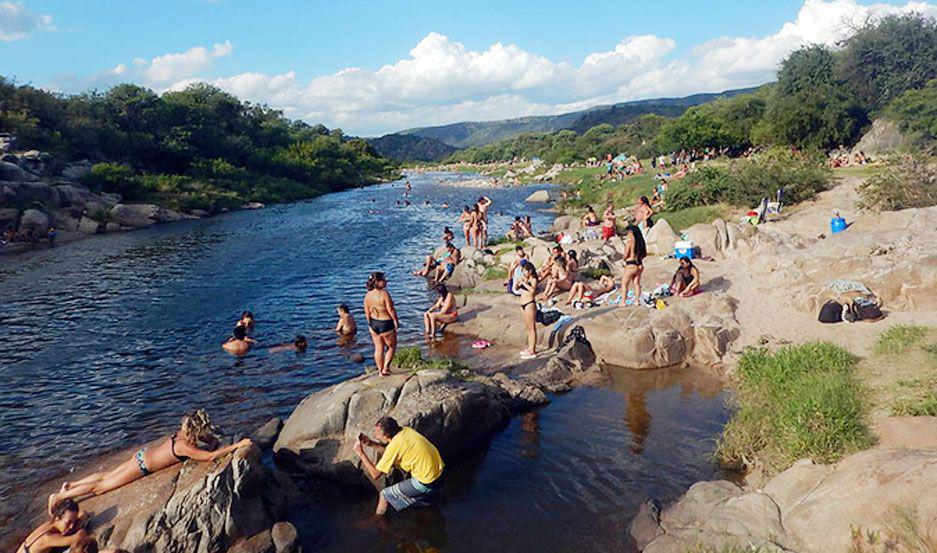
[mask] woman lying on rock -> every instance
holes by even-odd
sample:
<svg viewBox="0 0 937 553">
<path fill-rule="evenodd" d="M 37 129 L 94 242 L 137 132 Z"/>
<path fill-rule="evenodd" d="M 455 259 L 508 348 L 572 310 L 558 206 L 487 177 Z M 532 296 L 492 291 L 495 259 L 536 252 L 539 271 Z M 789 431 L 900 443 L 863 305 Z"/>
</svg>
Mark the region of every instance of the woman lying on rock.
<svg viewBox="0 0 937 553">
<path fill-rule="evenodd" d="M 67 499 L 59 502 L 50 509 L 51 520 L 43 523 L 26 537 L 21 546 L 17 549 L 17 553 L 45 553 L 73 546 L 86 538 L 88 534 L 81 528 L 82 522 L 78 505 L 73 500 Z"/>
<path fill-rule="evenodd" d="M 698 269 L 688 258 L 680 258 L 679 262 L 679 266 L 672 279 L 670 286 L 671 293 L 684 297 L 688 297 L 693 295 L 699 291 L 700 283 L 700 274 Z"/>
<path fill-rule="evenodd" d="M 90 495 L 100 495 L 128 484 L 152 473 L 190 459 L 198 461 L 212 461 L 237 449 L 251 444 L 251 440 L 246 438 L 234 444 L 209 451 L 201 449 L 196 444 L 201 441 L 212 447 L 217 447 L 218 441 L 211 433 L 211 425 L 209 417 L 204 410 L 199 409 L 183 417 L 179 430 L 164 440 L 157 446 L 152 448 L 142 447 L 129 459 L 109 471 L 94 473 L 74 482 L 64 482 L 59 492 L 50 495 L 48 503 L 50 513 L 56 512 L 57 505 L 67 500 Z"/>
<path fill-rule="evenodd" d="M 576 302 L 582 302 L 591 301 L 596 298 L 613 290 L 616 286 L 614 278 L 608 275 L 602 275 L 597 284 L 591 285 L 581 282 L 574 282 L 567 299 L 566 306 Z"/>
</svg>

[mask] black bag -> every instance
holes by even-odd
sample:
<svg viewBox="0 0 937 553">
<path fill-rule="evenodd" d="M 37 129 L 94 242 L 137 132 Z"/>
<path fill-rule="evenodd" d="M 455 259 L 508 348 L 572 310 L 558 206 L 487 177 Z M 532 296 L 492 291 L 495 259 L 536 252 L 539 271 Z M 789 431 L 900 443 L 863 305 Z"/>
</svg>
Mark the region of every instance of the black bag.
<svg viewBox="0 0 937 553">
<path fill-rule="evenodd" d="M 821 323 L 835 323 L 842 322 L 842 318 L 843 306 L 837 302 L 829 299 L 821 308 L 818 319 Z"/>
<path fill-rule="evenodd" d="M 556 309 L 552 309 L 548 310 L 537 310 L 536 321 L 547 326 L 552 325 L 562 317 L 563 313 Z"/>
<path fill-rule="evenodd" d="M 884 317 L 884 315 L 877 304 L 871 301 L 859 299 L 854 301 L 850 304 L 849 309 L 855 320 L 859 321 L 868 320 L 872 321 L 880 319 Z"/>
</svg>

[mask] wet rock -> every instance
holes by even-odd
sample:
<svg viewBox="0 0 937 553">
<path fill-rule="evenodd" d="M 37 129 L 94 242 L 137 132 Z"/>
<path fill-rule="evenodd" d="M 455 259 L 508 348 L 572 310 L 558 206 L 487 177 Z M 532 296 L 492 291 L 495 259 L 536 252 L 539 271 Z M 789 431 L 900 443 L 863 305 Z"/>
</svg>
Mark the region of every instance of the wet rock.
<svg viewBox="0 0 937 553">
<path fill-rule="evenodd" d="M 596 358 L 589 343 L 577 340 L 572 340 L 568 343 L 558 347 L 557 353 L 549 359 L 547 363 L 535 371 L 521 375 L 520 379 L 535 385 L 550 392 L 560 392 L 569 390 L 574 384 L 584 384 L 588 380 L 594 380 L 602 374 L 595 364 Z"/>
<path fill-rule="evenodd" d="M 94 220 L 87 217 L 83 217 L 79 220 L 78 227 L 78 231 L 87 234 L 95 234 L 103 231 L 104 229 L 102 224 Z"/>
<path fill-rule="evenodd" d="M 254 431 L 251 436 L 252 441 L 261 449 L 268 449 L 274 444 L 283 424 L 281 418 L 275 417 Z"/>
<path fill-rule="evenodd" d="M 293 553 L 297 551 L 297 543 L 298 536 L 296 528 L 290 522 L 277 522 L 271 530 L 271 534 L 275 548 L 276 553 Z"/>
<path fill-rule="evenodd" d="M 550 201 L 550 196 L 548 190 L 538 190 L 529 195 L 524 201 L 530 203 L 545 203 Z"/>
<path fill-rule="evenodd" d="M 450 456 L 466 445 L 484 436 L 507 421 L 511 414 L 508 404 L 510 399 L 504 390 L 478 382 L 462 382 L 447 371 L 426 370 L 413 374 L 395 374 L 389 377 L 365 376 L 344 382 L 308 396 L 299 404 L 285 423 L 274 447 L 277 463 L 290 470 L 358 485 L 369 485 L 352 448 L 359 433 L 371 433 L 377 419 L 385 415 L 393 416 L 402 424 L 415 428 L 437 446 L 444 457 Z"/>
<path fill-rule="evenodd" d="M 247 210 L 255 210 L 262 209 L 266 206 L 262 203 L 258 202 L 252 202 L 241 205 L 241 208 Z"/>
<path fill-rule="evenodd" d="M 359 353 L 351 353 L 348 358 L 353 362 L 356 363 L 364 363 L 365 359 L 363 355 Z"/>
<path fill-rule="evenodd" d="M 634 542 L 636 547 L 639 551 L 643 550 L 648 544 L 660 535 L 660 505 L 654 498 L 647 498 L 639 507 L 635 515 L 630 522 L 628 528 L 628 533 Z"/>
<path fill-rule="evenodd" d="M 110 213 L 110 221 L 121 226 L 133 228 L 144 228 L 154 224 L 158 206 L 150 204 L 117 204 L 112 209 Z"/>
<path fill-rule="evenodd" d="M 157 472 L 109 493 L 83 501 L 82 506 L 91 516 L 88 528 L 105 547 L 137 551 L 180 553 L 194 551 L 225 551 L 238 541 L 265 531 L 284 516 L 286 505 L 275 480 L 261 462 L 259 449 L 252 445 L 212 462 L 189 461 Z"/>
</svg>

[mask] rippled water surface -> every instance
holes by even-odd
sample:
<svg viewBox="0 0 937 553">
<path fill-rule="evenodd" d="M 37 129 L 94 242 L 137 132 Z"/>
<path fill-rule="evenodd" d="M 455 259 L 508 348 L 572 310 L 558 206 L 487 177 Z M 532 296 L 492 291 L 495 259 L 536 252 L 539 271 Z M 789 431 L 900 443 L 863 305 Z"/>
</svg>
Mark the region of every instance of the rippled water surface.
<svg viewBox="0 0 937 553">
<path fill-rule="evenodd" d="M 381 552 L 462 552 L 495 551 L 518 552 L 629 551 L 627 524 L 639 504 L 649 495 L 665 502 L 673 501 L 697 480 L 725 477 L 710 461 L 714 443 L 728 416 L 721 382 L 698 376 L 692 368 L 637 372 L 611 368 L 612 385 L 602 388 L 582 388 L 554 397 L 550 405 L 517 418 L 474 453 L 448 461 L 444 498 L 440 508 L 405 511 L 377 524 L 370 519 L 376 495 L 366 493 L 349 503 L 347 490 L 322 489 L 319 483 L 310 494 L 310 504 L 294 512 L 294 523 L 299 527 L 305 550 L 332 552 L 358 551 Z"/>
<path fill-rule="evenodd" d="M 402 183 L 352 190 L 309 201 L 95 238 L 18 256 L 0 258 L 0 535 L 29 498 L 36 483 L 60 476 L 105 453 L 138 445 L 172 431 L 184 411 L 203 406 L 227 429 L 245 431 L 275 415 L 287 416 L 298 401 L 312 391 L 361 372 L 361 366 L 350 361 L 334 340 L 335 304 L 346 301 L 361 325 L 364 283 L 369 271 L 384 270 L 402 320 L 402 341 L 415 340 L 421 331 L 421 314 L 430 298 L 424 282 L 409 273 L 440 240 L 444 224 L 459 232 L 455 222 L 462 205 L 477 199 L 480 190 L 433 185 L 433 174 L 412 179 L 414 189 L 411 207 L 395 206 L 402 197 Z M 252 309 L 257 319 L 255 337 L 265 346 L 291 340 L 296 333 L 306 334 L 312 347 L 305 353 L 268 353 L 259 348 L 239 361 L 219 349 L 243 309 Z M 531 189 L 485 190 L 494 201 L 492 224 L 495 232 L 504 232 L 515 214 L 532 213 L 536 228 L 544 229 L 552 218 L 522 201 Z M 367 331 L 356 350 L 368 355 Z"/>
</svg>

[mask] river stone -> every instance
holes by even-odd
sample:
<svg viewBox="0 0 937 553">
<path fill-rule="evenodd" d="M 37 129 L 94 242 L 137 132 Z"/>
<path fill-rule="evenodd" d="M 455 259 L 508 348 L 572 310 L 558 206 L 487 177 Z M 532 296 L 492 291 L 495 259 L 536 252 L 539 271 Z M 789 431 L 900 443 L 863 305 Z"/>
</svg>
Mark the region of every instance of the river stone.
<svg viewBox="0 0 937 553">
<path fill-rule="evenodd" d="M 674 248 L 674 243 L 680 239 L 680 238 L 665 219 L 660 219 L 646 232 L 645 239 L 648 252 L 658 254 L 665 254 L 672 253 Z"/>
<path fill-rule="evenodd" d="M 283 423 L 279 417 L 274 417 L 253 432 L 251 436 L 252 441 L 261 449 L 269 449 L 275 442 Z"/>
<path fill-rule="evenodd" d="M 660 505 L 654 498 L 647 498 L 639 507 L 635 516 L 633 517 L 628 526 L 628 534 L 632 539 L 638 551 L 641 551 L 660 534 Z"/>
<path fill-rule="evenodd" d="M 105 230 L 109 233 L 122 231 L 120 230 L 124 229 L 118 223 L 112 222 L 107 222 L 105 226 Z"/>
<path fill-rule="evenodd" d="M 480 275 L 474 269 L 474 262 L 469 264 L 470 259 L 456 265 L 448 279 L 446 279 L 445 284 L 450 287 L 455 289 L 464 290 L 476 287 L 482 280 Z"/>
<path fill-rule="evenodd" d="M 269 530 L 265 530 L 240 542 L 228 549 L 227 553 L 276 553 L 275 545 Z"/>
<path fill-rule="evenodd" d="M 95 234 L 101 232 L 103 226 L 99 222 L 94 220 L 87 217 L 82 217 L 79 221 L 78 227 L 78 231 L 85 234 Z"/>
<path fill-rule="evenodd" d="M 289 522 L 277 522 L 271 530 L 271 534 L 275 548 L 276 553 L 293 553 L 298 550 L 296 544 L 298 537 L 297 529 Z"/>
<path fill-rule="evenodd" d="M 374 423 L 383 415 L 393 416 L 401 425 L 411 426 L 423 434 L 448 458 L 465 446 L 486 435 L 510 418 L 509 397 L 502 389 L 476 382 L 463 382 L 445 370 L 423 370 L 413 374 L 395 374 L 389 377 L 363 376 L 330 387 L 306 397 L 296 408 L 284 424 L 274 448 L 277 462 L 286 468 L 312 476 L 325 477 L 354 485 L 367 486 L 370 482 L 359 466 L 360 461 L 352 448 L 359 433 L 372 434 Z"/>
<path fill-rule="evenodd" d="M 71 181 L 79 181 L 84 177 L 90 173 L 93 166 L 93 163 L 89 160 L 83 160 L 66 165 L 61 172 L 61 177 L 66 180 Z"/>
<path fill-rule="evenodd" d="M 251 445 L 211 462 L 188 461 L 157 472 L 101 496 L 93 497 L 82 502 L 82 508 L 91 515 L 88 527 L 103 546 L 131 551 L 148 551 L 172 553 L 199 551 L 225 551 L 237 541 L 265 531 L 285 515 L 285 497 L 275 479 L 261 461 L 259 448 Z"/>
<path fill-rule="evenodd" d="M 29 230 L 33 232 L 37 238 L 43 238 L 48 230 L 50 222 L 48 215 L 43 212 L 36 209 L 28 209 L 22 212 L 20 219 L 20 230 L 24 231 Z"/>
<path fill-rule="evenodd" d="M 537 190 L 529 195 L 525 200 L 525 202 L 532 203 L 545 203 L 550 201 L 549 191 L 545 190 Z"/>
<path fill-rule="evenodd" d="M 120 226 L 134 228 L 144 228 L 154 224 L 156 215 L 158 211 L 158 206 L 150 204 L 117 204 L 112 209 L 110 213 L 110 220 Z"/>
<path fill-rule="evenodd" d="M 39 180 L 38 176 L 22 168 L 17 164 L 5 161 L 0 161 L 0 180 L 18 182 L 34 182 Z"/>
</svg>

